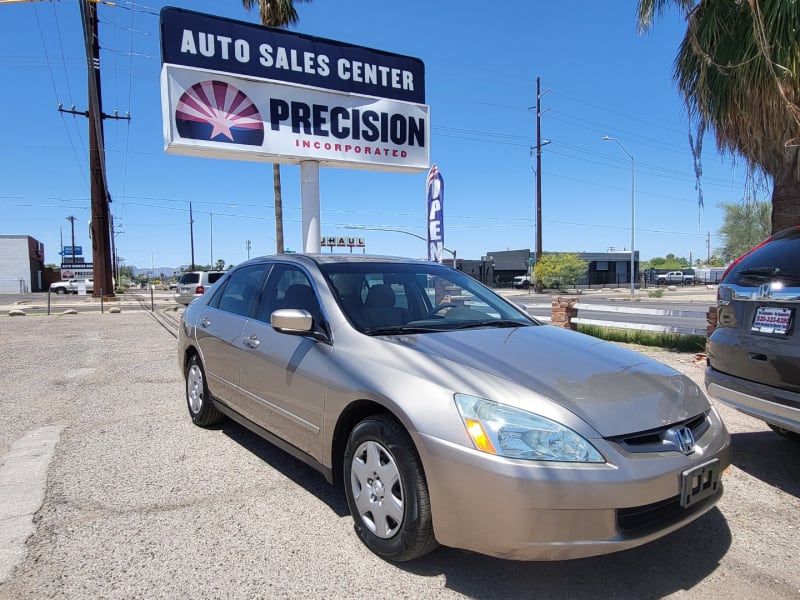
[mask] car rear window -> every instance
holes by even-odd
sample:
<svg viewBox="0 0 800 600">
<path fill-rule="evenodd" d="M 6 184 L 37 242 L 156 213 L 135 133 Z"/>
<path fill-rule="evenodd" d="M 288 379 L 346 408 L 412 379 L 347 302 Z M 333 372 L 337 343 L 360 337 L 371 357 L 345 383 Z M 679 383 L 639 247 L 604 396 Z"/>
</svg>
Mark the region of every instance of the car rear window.
<svg viewBox="0 0 800 600">
<path fill-rule="evenodd" d="M 219 280 L 224 274 L 225 273 L 209 273 L 208 276 L 208 280 L 209 284 L 212 284 Z"/>
<path fill-rule="evenodd" d="M 197 273 L 186 273 L 180 277 L 179 283 L 184 284 L 195 284 L 199 283 L 200 275 Z"/>
<path fill-rule="evenodd" d="M 783 232 L 778 238 L 771 241 L 743 258 L 731 271 L 725 279 L 725 283 L 747 286 L 758 285 L 757 279 L 770 276 L 774 277 L 781 276 L 793 279 L 792 284 L 800 284 L 800 260 L 800 228 L 793 228 Z"/>
</svg>

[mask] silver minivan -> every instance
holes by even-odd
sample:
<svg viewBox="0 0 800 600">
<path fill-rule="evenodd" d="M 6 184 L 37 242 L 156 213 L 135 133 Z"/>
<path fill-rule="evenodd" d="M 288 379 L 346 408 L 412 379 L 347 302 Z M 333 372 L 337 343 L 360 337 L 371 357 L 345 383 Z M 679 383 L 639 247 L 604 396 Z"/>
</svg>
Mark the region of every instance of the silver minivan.
<svg viewBox="0 0 800 600">
<path fill-rule="evenodd" d="M 225 271 L 190 271 L 185 273 L 179 278 L 177 287 L 174 294 L 174 300 L 181 304 L 187 305 L 196 298 L 201 296 L 218 280 L 224 275 Z"/>
</svg>

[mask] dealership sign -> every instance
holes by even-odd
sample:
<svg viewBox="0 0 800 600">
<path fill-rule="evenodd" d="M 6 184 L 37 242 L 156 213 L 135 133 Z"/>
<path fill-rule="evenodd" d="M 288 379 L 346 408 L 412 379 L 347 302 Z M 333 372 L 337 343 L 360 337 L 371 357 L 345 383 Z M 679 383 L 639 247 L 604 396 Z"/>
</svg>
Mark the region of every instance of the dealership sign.
<svg viewBox="0 0 800 600">
<path fill-rule="evenodd" d="M 321 236 L 320 245 L 330 247 L 331 249 L 335 247 L 345 247 L 354 248 L 365 248 L 365 237 Z"/>
<path fill-rule="evenodd" d="M 419 59 L 173 8 L 164 8 L 161 13 L 162 67 L 161 81 L 165 150 L 171 153 L 229 159 L 297 163 L 307 160 L 319 161 L 320 165 L 413 172 L 429 168 L 429 108 L 425 103 L 424 65 Z"/>
</svg>

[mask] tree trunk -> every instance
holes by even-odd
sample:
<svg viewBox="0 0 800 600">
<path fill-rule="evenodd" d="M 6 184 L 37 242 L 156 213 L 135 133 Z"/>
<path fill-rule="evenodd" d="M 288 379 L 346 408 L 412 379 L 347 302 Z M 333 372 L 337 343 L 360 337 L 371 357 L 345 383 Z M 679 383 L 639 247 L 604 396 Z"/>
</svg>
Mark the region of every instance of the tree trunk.
<svg viewBox="0 0 800 600">
<path fill-rule="evenodd" d="M 283 232 L 282 209 L 281 179 L 280 174 L 280 164 L 274 162 L 273 167 L 274 201 L 275 211 L 276 244 L 277 253 L 281 255 L 284 251 L 284 239 Z"/>
<path fill-rule="evenodd" d="M 773 234 L 783 229 L 794 226 L 800 225 L 800 180 L 791 177 L 785 180 L 774 179 L 774 184 L 772 198 L 772 232 Z"/>
</svg>

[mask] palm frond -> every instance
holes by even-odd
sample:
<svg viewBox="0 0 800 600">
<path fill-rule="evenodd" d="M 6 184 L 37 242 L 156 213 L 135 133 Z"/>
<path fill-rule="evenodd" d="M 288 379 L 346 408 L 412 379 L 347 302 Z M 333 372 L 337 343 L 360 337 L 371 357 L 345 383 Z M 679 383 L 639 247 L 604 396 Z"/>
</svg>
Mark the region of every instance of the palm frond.
<svg viewBox="0 0 800 600">
<path fill-rule="evenodd" d="M 299 18 L 295 6 L 296 3 L 310 2 L 313 0 L 242 0 L 243 7 L 249 11 L 258 6 L 260 18 L 262 25 L 273 27 L 284 27 L 297 24 Z"/>
</svg>

